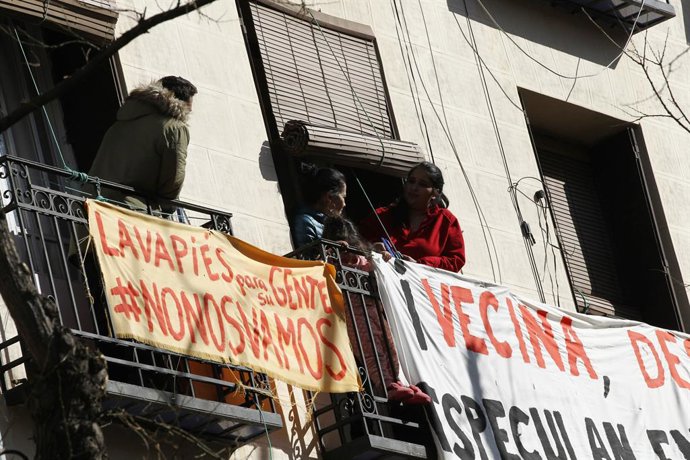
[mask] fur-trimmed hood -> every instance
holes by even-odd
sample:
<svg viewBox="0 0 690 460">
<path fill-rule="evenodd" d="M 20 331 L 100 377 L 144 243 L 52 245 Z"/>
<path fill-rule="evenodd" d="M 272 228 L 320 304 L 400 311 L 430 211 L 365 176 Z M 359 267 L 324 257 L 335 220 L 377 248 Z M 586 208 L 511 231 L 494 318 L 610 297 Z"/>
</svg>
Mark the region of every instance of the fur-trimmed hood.
<svg viewBox="0 0 690 460">
<path fill-rule="evenodd" d="M 191 109 L 188 103 L 176 98 L 173 92 L 163 87 L 160 82 L 156 81 L 147 85 L 136 88 L 130 94 L 124 104 L 118 112 L 117 119 L 122 121 L 135 119 L 149 114 L 154 111 L 164 114 L 183 122 L 186 122 Z"/>
</svg>

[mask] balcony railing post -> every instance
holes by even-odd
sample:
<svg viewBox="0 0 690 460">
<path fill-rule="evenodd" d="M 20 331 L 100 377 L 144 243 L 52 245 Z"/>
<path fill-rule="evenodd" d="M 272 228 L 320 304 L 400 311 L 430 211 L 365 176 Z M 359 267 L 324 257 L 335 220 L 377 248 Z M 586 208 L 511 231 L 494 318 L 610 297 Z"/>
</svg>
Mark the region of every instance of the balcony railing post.
<svg viewBox="0 0 690 460">
<path fill-rule="evenodd" d="M 363 253 L 327 240 L 322 240 L 309 244 L 287 255 L 294 258 L 322 260 L 334 265 L 336 269 L 336 280 L 343 293 L 351 344 L 363 382 L 364 392 L 331 395 L 330 402 L 315 408 L 314 422 L 319 438 L 319 445 L 325 458 L 350 458 L 357 455 L 366 455 L 363 450 L 381 451 L 380 445 L 395 446 L 395 457 L 426 458 L 425 447 L 408 442 L 404 430 L 418 430 L 419 425 L 411 420 L 405 410 L 397 410 L 395 404 L 387 401 L 386 376 L 394 378 L 394 365 L 397 359 L 387 340 L 388 328 L 373 275 L 344 263 L 344 256 L 350 254 L 363 255 Z M 332 440 L 333 435 L 337 435 L 337 440 Z"/>
</svg>

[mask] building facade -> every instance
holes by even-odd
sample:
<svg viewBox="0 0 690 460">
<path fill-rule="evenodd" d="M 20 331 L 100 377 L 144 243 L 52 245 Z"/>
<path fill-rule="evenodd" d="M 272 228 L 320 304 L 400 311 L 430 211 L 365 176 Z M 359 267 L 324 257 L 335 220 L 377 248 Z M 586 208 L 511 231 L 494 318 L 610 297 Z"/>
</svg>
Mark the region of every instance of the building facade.
<svg viewBox="0 0 690 460">
<path fill-rule="evenodd" d="M 432 161 L 442 169 L 451 209 L 462 225 L 467 250 L 465 275 L 503 285 L 524 296 L 568 310 L 640 320 L 656 326 L 687 332 L 690 328 L 690 306 L 687 293 L 690 268 L 690 158 L 684 150 L 689 140 L 690 85 L 687 80 L 690 3 L 679 0 L 614 1 L 470 0 L 351 0 L 291 2 L 279 0 L 218 0 L 201 10 L 160 25 L 134 40 L 79 87 L 0 135 L 0 177 L 9 223 L 43 293 L 57 296 L 74 313 L 63 321 L 87 334 L 108 335 L 95 324 L 84 326 L 72 268 L 51 265 L 66 258 L 64 245 L 83 216 L 71 211 L 73 183 L 68 170 L 87 171 L 102 135 L 129 90 L 165 75 L 182 75 L 198 86 L 190 128 L 187 174 L 181 197 L 190 223 L 213 225 L 267 251 L 281 255 L 292 252 L 289 221 L 302 200 L 298 188 L 301 161 L 340 168 L 348 178 L 347 214 L 357 221 L 371 213 L 368 199 L 376 206 L 388 204 L 398 195 L 406 169 L 420 160 Z M 143 348 L 157 375 L 203 375 L 207 380 L 191 377 L 185 415 L 202 413 L 220 427 L 211 441 L 239 447 L 232 458 L 319 458 L 352 458 L 353 453 L 374 452 L 425 458 L 424 430 L 409 436 L 394 427 L 373 429 L 362 446 L 355 428 L 325 430 L 333 421 L 314 425 L 306 412 L 309 395 L 278 383 L 279 402 L 261 400 L 265 377 L 234 368 L 250 389 L 241 400 L 226 395 L 204 397 L 203 383 L 223 391 L 223 371 L 160 363 L 171 358 Z M 45 91 L 88 61 L 87 43 L 102 45 L 137 25 L 139 11 L 153 16 L 159 7 L 137 0 L 88 1 L 61 0 L 38 14 L 33 1 L 0 2 L 0 113 L 6 113 L 38 91 Z M 29 426 L 21 403 L 6 398 L 4 447 L 30 451 Z M 3 312 L 3 365 L 21 356 L 11 321 Z M 108 431 L 112 458 L 141 454 L 146 447 L 134 443 L 126 454 L 119 439 L 135 439 L 130 433 Z M 6 368 L 4 391 L 20 386 L 27 377 L 20 368 Z M 114 401 L 130 400 L 135 388 L 108 388 Z M 321 395 L 316 407 L 348 405 Z M 75 45 L 55 47 L 75 33 L 82 38 Z M 373 417 L 405 418 L 373 409 Z M 205 402 L 223 403 L 218 414 Z M 193 430 L 196 425 L 180 421 L 181 427 Z M 45 190 L 49 206 L 38 195 Z"/>
</svg>

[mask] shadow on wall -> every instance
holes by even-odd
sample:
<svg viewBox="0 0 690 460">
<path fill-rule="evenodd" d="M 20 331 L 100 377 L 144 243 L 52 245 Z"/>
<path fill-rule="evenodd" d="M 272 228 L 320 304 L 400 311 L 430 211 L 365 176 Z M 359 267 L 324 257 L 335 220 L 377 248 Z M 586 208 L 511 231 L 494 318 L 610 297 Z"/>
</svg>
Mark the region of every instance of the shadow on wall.
<svg viewBox="0 0 690 460">
<path fill-rule="evenodd" d="M 273 160 L 271 149 L 268 141 L 263 141 L 259 154 L 259 166 L 261 175 L 264 180 L 274 182 L 278 182 L 278 178 Z"/>
<path fill-rule="evenodd" d="M 588 19 L 584 13 L 572 14 L 572 10 L 554 7 L 549 0 L 447 0 L 448 10 L 463 17 L 457 21 L 467 34 L 466 16 L 471 19 L 495 29 L 502 29 L 510 35 L 520 37 L 524 39 L 597 64 L 613 68 L 617 66 L 620 49 L 625 43 L 628 37 L 624 30 L 619 27 L 602 26 L 606 33 L 621 46 L 614 45 L 598 27 Z M 509 40 L 505 40 L 509 53 L 519 52 Z M 523 50 L 529 54 L 529 49 Z M 523 43 L 517 42 L 524 48 Z"/>
</svg>

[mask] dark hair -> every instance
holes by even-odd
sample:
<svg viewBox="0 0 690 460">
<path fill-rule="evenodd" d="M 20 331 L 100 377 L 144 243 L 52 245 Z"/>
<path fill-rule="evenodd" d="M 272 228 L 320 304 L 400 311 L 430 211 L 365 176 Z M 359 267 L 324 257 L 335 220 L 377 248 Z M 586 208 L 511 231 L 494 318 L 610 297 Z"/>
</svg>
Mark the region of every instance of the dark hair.
<svg viewBox="0 0 690 460">
<path fill-rule="evenodd" d="M 444 182 L 442 171 L 433 163 L 424 161 L 415 165 L 408 171 L 407 178 L 417 169 L 422 169 L 428 176 L 433 188 L 437 190 L 440 194 L 433 203 L 442 208 L 447 208 L 449 204 L 449 200 L 443 192 Z M 406 223 L 409 216 L 409 209 L 408 205 L 403 197 L 399 197 L 394 205 L 393 214 L 398 222 L 402 223 Z"/>
<path fill-rule="evenodd" d="M 447 208 L 449 204 L 449 200 L 443 192 L 444 180 L 442 172 L 438 166 L 431 162 L 423 161 L 412 167 L 408 173 L 408 177 L 417 169 L 422 169 L 428 176 L 433 187 L 439 192 L 439 196 L 435 199 L 435 204 L 443 208 Z"/>
<path fill-rule="evenodd" d="M 173 92 L 176 98 L 181 100 L 187 102 L 198 92 L 197 88 L 189 81 L 179 76 L 165 76 L 159 80 L 163 87 Z"/>
<path fill-rule="evenodd" d="M 339 193 L 346 182 L 346 178 L 340 171 L 330 168 L 320 168 L 312 164 L 302 163 L 301 167 L 303 196 L 306 203 L 310 205 L 316 204 L 325 193 L 334 196 Z"/>
<path fill-rule="evenodd" d="M 442 171 L 434 164 L 430 162 L 424 161 L 412 167 L 409 171 L 407 177 L 409 178 L 412 173 L 417 169 L 421 169 L 428 175 L 431 182 L 433 188 L 437 189 L 440 194 L 443 190 L 444 182 Z"/>
<path fill-rule="evenodd" d="M 371 251 L 371 245 L 362 238 L 353 222 L 341 216 L 330 216 L 325 219 L 322 238 L 334 241 L 345 241 L 351 247 L 364 251 Z"/>
</svg>

